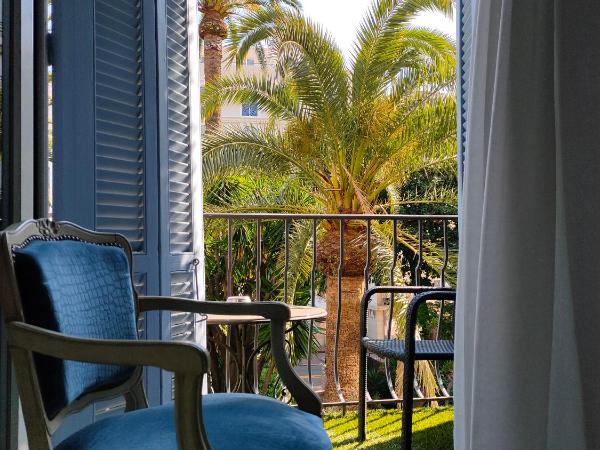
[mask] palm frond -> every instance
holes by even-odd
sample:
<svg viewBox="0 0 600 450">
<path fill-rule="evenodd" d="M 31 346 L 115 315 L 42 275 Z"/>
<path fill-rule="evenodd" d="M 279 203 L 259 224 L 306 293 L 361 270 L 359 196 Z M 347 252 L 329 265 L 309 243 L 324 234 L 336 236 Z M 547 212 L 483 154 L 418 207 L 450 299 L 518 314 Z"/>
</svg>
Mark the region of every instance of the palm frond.
<svg viewBox="0 0 600 450">
<path fill-rule="evenodd" d="M 228 51 L 227 60 L 228 64 L 235 61 L 237 67 L 241 67 L 249 52 L 253 46 L 263 48 L 262 45 L 272 34 L 276 19 L 287 12 L 276 5 L 268 8 L 262 8 L 254 11 L 250 11 L 234 23 L 231 26 L 229 39 L 227 43 Z M 266 60 L 261 61 L 264 67 Z"/>
<path fill-rule="evenodd" d="M 278 130 L 274 128 L 265 129 L 254 127 L 238 128 L 233 127 L 205 134 L 203 141 L 203 175 L 208 182 L 213 179 L 231 174 L 242 169 L 251 169 L 261 173 L 284 174 L 300 176 L 319 185 L 321 181 L 311 168 L 306 166 L 305 162 L 296 159 L 285 136 Z"/>
<path fill-rule="evenodd" d="M 287 298 L 285 297 L 284 282 L 286 273 L 285 266 L 286 259 L 285 250 L 285 241 L 277 260 L 276 270 L 280 274 L 279 281 L 274 287 L 279 293 L 279 298 L 288 303 L 293 303 L 296 296 L 296 290 L 301 281 L 305 281 L 309 279 L 312 265 L 312 244 L 311 246 L 312 227 L 310 221 L 296 221 L 289 224 L 290 230 L 288 241 L 287 274 Z"/>
<path fill-rule="evenodd" d="M 289 77 L 294 86 L 299 100 L 317 112 L 323 112 L 325 117 L 330 119 L 340 115 L 348 106 L 348 77 L 341 52 L 330 35 L 319 25 L 300 15 L 295 14 L 284 17 L 277 21 L 272 37 L 272 43 L 278 64 L 279 71 Z"/>
<path fill-rule="evenodd" d="M 435 49 L 438 53 L 437 57 L 448 56 L 448 48 L 453 44 L 447 39 L 442 39 L 440 34 L 436 35 L 437 39 L 429 41 L 434 35 L 428 36 L 420 30 L 410 26 L 410 22 L 421 12 L 429 10 L 440 11 L 446 14 L 452 14 L 452 0 L 380 0 L 374 2 L 359 28 L 354 51 L 351 59 L 352 81 L 352 95 L 355 102 L 368 101 L 381 94 L 400 68 L 417 68 L 425 62 L 422 58 L 424 49 L 431 58 Z"/>
<path fill-rule="evenodd" d="M 426 187 L 425 192 L 421 191 L 404 193 L 401 185 L 390 185 L 386 190 L 389 197 L 389 203 L 379 205 L 394 213 L 398 213 L 400 208 L 407 205 L 450 205 L 454 206 L 458 204 L 458 193 L 456 188 L 450 188 L 443 186 L 438 186 L 432 183 Z"/>
<path fill-rule="evenodd" d="M 294 119 L 305 120 L 307 113 L 294 94 L 290 86 L 286 82 L 267 75 L 257 76 L 248 76 L 234 75 L 216 80 L 206 85 L 202 93 L 203 115 L 209 118 L 219 107 L 228 102 L 242 104 L 246 103 L 255 104 L 262 110 L 266 112 L 272 117 L 282 120 L 290 120 Z"/>
</svg>

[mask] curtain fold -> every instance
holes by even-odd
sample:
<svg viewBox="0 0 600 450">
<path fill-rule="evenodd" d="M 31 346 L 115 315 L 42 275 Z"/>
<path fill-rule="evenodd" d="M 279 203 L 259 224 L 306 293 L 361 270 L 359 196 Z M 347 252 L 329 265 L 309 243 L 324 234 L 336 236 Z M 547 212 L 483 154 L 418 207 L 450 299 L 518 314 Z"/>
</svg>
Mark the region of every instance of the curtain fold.
<svg viewBox="0 0 600 450">
<path fill-rule="evenodd" d="M 465 169 L 460 216 L 460 260 L 458 288 L 455 376 L 455 449 L 600 449 L 600 203 L 600 109 L 600 2 L 577 0 L 482 0 L 477 2 L 468 109 Z"/>
</svg>

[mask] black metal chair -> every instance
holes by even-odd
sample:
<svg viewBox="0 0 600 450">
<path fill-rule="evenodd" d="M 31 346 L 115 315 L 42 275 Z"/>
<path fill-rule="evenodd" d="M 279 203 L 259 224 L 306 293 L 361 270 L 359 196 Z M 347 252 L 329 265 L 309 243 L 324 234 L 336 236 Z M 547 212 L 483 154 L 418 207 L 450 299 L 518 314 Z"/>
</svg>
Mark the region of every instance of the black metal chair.
<svg viewBox="0 0 600 450">
<path fill-rule="evenodd" d="M 402 434 L 404 450 L 410 450 L 412 443 L 412 425 L 414 380 L 415 374 L 414 363 L 418 360 L 454 360 L 454 340 L 416 340 L 415 336 L 417 323 L 417 316 L 419 307 L 428 301 L 442 301 L 442 306 L 445 301 L 456 301 L 456 292 L 450 289 L 438 289 L 418 287 L 392 286 L 377 286 L 367 291 L 361 302 L 360 328 L 361 332 L 360 367 L 359 406 L 359 440 L 364 441 L 366 437 L 367 351 L 382 357 L 398 360 L 404 362 L 403 390 L 402 409 Z M 403 294 L 412 293 L 416 294 L 408 306 L 406 318 L 405 335 L 405 340 L 389 339 L 371 339 L 367 337 L 367 310 L 370 299 L 377 293 Z M 443 305 L 440 314 L 440 319 L 443 312 Z"/>
</svg>

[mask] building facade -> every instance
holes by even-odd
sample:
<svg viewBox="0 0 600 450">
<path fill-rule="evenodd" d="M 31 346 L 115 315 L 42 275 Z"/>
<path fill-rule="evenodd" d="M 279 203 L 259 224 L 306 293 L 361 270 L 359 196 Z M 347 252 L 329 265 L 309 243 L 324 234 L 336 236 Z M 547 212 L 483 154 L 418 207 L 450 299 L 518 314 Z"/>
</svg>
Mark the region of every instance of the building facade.
<svg viewBox="0 0 600 450">
<path fill-rule="evenodd" d="M 223 127 L 234 126 L 240 127 L 251 126 L 264 126 L 269 124 L 269 118 L 267 112 L 260 110 L 255 104 L 244 104 L 226 103 L 221 109 L 221 122 Z M 273 58 L 268 56 L 270 51 L 265 51 L 267 59 L 265 68 L 261 65 L 259 57 L 255 48 L 252 48 L 246 57 L 244 63 L 241 67 L 237 68 L 235 62 L 228 63 L 227 58 L 227 49 L 223 50 L 222 74 L 223 77 L 239 74 L 250 76 L 258 76 L 264 73 L 270 75 L 274 75 L 275 71 L 275 64 Z M 201 49 L 200 68 L 200 80 L 201 88 L 205 86 L 203 49 Z"/>
</svg>

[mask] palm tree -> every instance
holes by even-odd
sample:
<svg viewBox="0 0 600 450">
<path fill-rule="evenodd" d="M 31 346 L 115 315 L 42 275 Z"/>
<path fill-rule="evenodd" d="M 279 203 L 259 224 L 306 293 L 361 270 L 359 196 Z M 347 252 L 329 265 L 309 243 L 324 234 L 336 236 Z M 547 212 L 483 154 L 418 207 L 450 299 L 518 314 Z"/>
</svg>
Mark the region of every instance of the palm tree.
<svg viewBox="0 0 600 450">
<path fill-rule="evenodd" d="M 206 84 L 220 78 L 223 59 L 223 41 L 229 36 L 230 21 L 235 18 L 242 17 L 245 12 L 259 10 L 263 7 L 267 9 L 279 5 L 288 6 L 298 10 L 301 8 L 298 0 L 199 0 L 198 7 L 203 15 L 199 27 L 199 33 L 204 45 L 204 72 Z M 220 112 L 217 108 L 207 121 L 207 129 L 214 129 L 220 126 Z"/>
<path fill-rule="evenodd" d="M 272 124 L 262 127 L 229 128 L 206 135 L 204 141 L 204 172 L 207 182 L 246 169 L 262 174 L 285 174 L 316 201 L 306 212 L 347 213 L 370 213 L 393 210 L 396 187 L 404 183 L 411 173 L 428 165 L 442 163 L 454 157 L 456 140 L 454 83 L 455 79 L 455 49 L 452 40 L 438 31 L 412 25 L 411 20 L 421 11 L 432 9 L 452 14 L 452 0 L 378 0 L 372 6 L 359 28 L 354 51 L 347 62 L 330 36 L 321 27 L 300 15 L 275 9 L 258 11 L 247 16 L 237 27 L 234 52 L 240 60 L 251 46 L 267 39 L 276 60 L 276 73 L 253 76 L 235 75 L 216 80 L 206 86 L 203 95 L 204 114 L 210 118 L 224 102 L 255 103 L 273 119 Z M 363 226 L 350 222 L 344 224 L 345 257 L 342 266 L 342 307 L 338 312 L 337 284 L 339 225 L 337 221 L 323 221 L 317 256 L 321 271 L 327 275 L 326 292 L 328 319 L 326 400 L 336 400 L 341 393 L 348 400 L 356 399 L 358 391 L 358 303 L 364 288 L 363 273 L 365 259 Z M 338 372 L 343 392 L 337 392 L 333 381 L 333 332 L 339 312 L 341 323 Z M 409 236 L 404 233 L 406 247 L 414 246 Z M 284 121 L 285 126 L 275 126 L 276 121 Z"/>
</svg>

